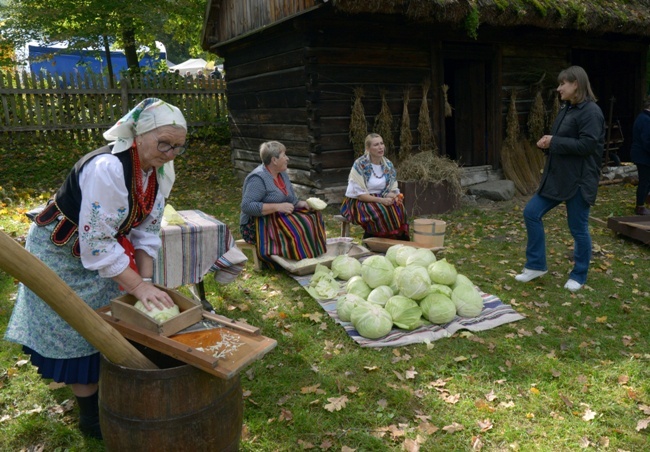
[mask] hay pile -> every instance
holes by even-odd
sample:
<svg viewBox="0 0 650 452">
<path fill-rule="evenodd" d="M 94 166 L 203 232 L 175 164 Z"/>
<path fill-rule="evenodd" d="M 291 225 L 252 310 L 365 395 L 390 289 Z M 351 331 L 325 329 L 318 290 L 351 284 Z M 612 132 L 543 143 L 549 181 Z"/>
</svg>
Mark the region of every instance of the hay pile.
<svg viewBox="0 0 650 452">
<path fill-rule="evenodd" d="M 365 115 L 365 111 L 362 103 L 362 99 L 364 92 L 362 87 L 358 87 L 354 89 L 354 98 L 351 115 L 350 122 L 349 137 L 352 144 L 355 155 L 355 158 L 361 156 L 365 151 L 365 139 L 368 134 L 367 129 L 367 123 Z"/>
<path fill-rule="evenodd" d="M 459 198 L 462 193 L 462 188 L 461 181 L 462 171 L 457 162 L 445 157 L 438 156 L 428 150 L 427 152 L 420 152 L 402 161 L 397 168 L 397 175 L 399 180 L 404 181 L 409 181 L 438 182 L 445 181 L 449 183 L 448 190 L 450 195 L 455 198 Z"/>
</svg>

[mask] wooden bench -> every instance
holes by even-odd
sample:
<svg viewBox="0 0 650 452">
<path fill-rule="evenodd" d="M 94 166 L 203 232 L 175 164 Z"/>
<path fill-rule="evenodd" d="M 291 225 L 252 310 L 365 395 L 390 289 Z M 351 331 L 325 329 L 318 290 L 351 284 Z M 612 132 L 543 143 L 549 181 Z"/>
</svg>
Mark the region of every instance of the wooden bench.
<svg viewBox="0 0 650 452">
<path fill-rule="evenodd" d="M 255 245 L 249 243 L 242 239 L 238 239 L 240 240 L 236 240 L 236 245 L 239 249 L 244 250 L 251 250 L 253 258 L 254 266 L 254 270 L 258 271 L 262 270 L 262 264 L 257 254 L 256 247 Z"/>
<path fill-rule="evenodd" d="M 341 215 L 334 215 L 335 220 L 340 222 L 341 223 L 340 236 L 343 237 L 349 237 L 350 227 L 350 222 L 345 218 Z"/>
</svg>

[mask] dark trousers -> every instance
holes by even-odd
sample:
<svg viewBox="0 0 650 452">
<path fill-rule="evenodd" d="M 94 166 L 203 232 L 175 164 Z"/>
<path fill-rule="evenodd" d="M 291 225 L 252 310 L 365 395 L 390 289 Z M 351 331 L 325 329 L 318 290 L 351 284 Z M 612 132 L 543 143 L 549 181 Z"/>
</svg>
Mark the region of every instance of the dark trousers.
<svg viewBox="0 0 650 452">
<path fill-rule="evenodd" d="M 638 164 L 637 163 L 637 167 L 639 183 L 637 187 L 636 196 L 636 206 L 644 206 L 646 203 L 646 199 L 650 191 L 650 165 Z"/>
</svg>

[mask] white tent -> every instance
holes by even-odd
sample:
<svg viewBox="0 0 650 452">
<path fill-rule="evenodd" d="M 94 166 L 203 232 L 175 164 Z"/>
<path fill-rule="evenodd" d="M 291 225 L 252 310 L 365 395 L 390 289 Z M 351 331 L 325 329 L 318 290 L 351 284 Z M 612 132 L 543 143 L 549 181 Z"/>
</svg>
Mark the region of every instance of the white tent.
<svg viewBox="0 0 650 452">
<path fill-rule="evenodd" d="M 195 75 L 200 69 L 207 76 L 206 72 L 207 62 L 203 59 L 199 58 L 197 59 L 190 59 L 182 63 L 168 67 L 170 72 L 174 72 L 178 70 L 180 74 L 184 76 L 189 71 L 191 75 Z"/>
</svg>

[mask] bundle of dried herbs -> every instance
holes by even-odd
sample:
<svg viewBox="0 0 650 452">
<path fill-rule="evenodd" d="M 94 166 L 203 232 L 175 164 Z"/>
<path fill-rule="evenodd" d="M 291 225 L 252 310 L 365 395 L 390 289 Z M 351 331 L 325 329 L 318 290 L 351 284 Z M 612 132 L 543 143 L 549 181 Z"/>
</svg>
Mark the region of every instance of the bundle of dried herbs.
<svg viewBox="0 0 650 452">
<path fill-rule="evenodd" d="M 382 105 L 379 114 L 375 117 L 374 126 L 374 132 L 382 136 L 385 147 L 385 153 L 390 160 L 394 159 L 394 155 L 395 147 L 393 139 L 393 118 L 386 99 L 386 90 L 382 89 L 381 91 Z"/>
<path fill-rule="evenodd" d="M 399 156 L 401 160 L 408 158 L 411 154 L 412 148 L 412 133 L 410 127 L 410 118 L 408 110 L 408 105 L 410 98 L 410 93 L 408 89 L 404 89 L 404 93 L 403 108 L 400 132 L 400 151 Z"/>
<path fill-rule="evenodd" d="M 420 150 L 421 152 L 430 151 L 437 151 L 429 114 L 428 102 L 427 99 L 430 86 L 430 79 L 424 79 L 422 88 L 423 90 L 421 106 L 420 108 L 418 125 L 417 129 L 419 133 Z"/>
<path fill-rule="evenodd" d="M 365 111 L 363 106 L 362 99 L 364 92 L 363 87 L 356 87 L 354 90 L 354 97 L 351 115 L 350 124 L 349 137 L 352 144 L 355 155 L 355 158 L 361 156 L 365 151 L 365 139 L 368 134 L 367 129 L 367 123 L 365 115 Z"/>
</svg>

